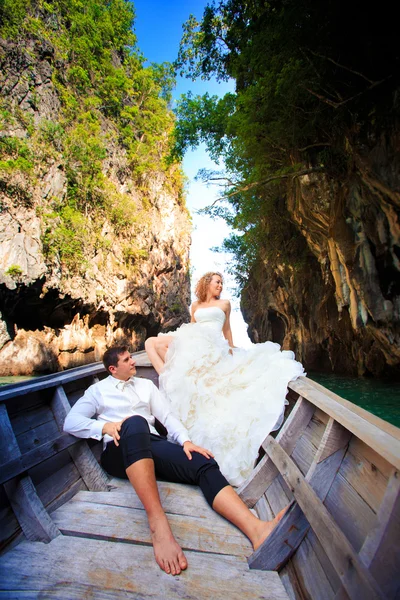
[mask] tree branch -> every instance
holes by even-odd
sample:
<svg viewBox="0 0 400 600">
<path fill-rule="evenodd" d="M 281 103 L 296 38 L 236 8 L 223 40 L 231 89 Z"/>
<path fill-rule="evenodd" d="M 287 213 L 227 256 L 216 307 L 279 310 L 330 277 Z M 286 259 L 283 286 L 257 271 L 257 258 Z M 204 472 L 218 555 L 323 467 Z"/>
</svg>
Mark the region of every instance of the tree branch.
<svg viewBox="0 0 400 600">
<path fill-rule="evenodd" d="M 363 74 L 346 66 L 339 63 L 333 59 L 329 57 L 320 54 L 313 51 L 309 50 L 314 56 L 317 56 L 326 60 L 345 70 L 358 76 L 366 80 L 366 81 L 371 84 L 375 84 L 379 82 L 375 82 L 367 77 Z"/>
<path fill-rule="evenodd" d="M 335 102 L 305 87 L 306 91 L 315 96 L 320 100 L 336 109 L 344 105 L 367 92 L 379 85 L 380 85 L 392 77 L 392 75 L 390 75 L 384 79 L 372 83 L 369 87 L 362 91 L 361 91 L 347 99 L 340 102 Z"/>
<path fill-rule="evenodd" d="M 278 180 L 291 178 L 293 179 L 307 174 L 324 171 L 324 168 L 320 167 L 314 167 L 316 168 L 306 169 L 299 171 L 270 177 L 262 181 L 257 182 L 253 182 L 234 191 L 222 197 L 217 198 L 210 206 L 210 208 L 220 201 L 228 198 L 243 192 L 248 191 L 258 186 L 266 185 L 271 182 Z"/>
<path fill-rule="evenodd" d="M 308 145 L 302 148 L 298 148 L 299 153 L 300 152 L 303 152 L 307 150 L 308 149 L 316 147 L 328 147 L 333 145 L 330 143 L 326 143 L 320 142 L 322 143 L 316 143 Z"/>
</svg>

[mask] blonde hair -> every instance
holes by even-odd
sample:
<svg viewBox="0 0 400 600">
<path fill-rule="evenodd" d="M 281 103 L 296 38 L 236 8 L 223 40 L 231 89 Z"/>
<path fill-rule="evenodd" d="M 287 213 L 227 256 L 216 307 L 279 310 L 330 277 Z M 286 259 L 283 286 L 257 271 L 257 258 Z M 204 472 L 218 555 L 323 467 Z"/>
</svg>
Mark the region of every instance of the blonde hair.
<svg viewBox="0 0 400 600">
<path fill-rule="evenodd" d="M 200 278 L 196 286 L 195 290 L 195 294 L 199 302 L 205 302 L 207 297 L 207 290 L 210 283 L 214 275 L 219 276 L 223 283 L 223 277 L 221 273 L 217 272 L 207 272 Z"/>
</svg>

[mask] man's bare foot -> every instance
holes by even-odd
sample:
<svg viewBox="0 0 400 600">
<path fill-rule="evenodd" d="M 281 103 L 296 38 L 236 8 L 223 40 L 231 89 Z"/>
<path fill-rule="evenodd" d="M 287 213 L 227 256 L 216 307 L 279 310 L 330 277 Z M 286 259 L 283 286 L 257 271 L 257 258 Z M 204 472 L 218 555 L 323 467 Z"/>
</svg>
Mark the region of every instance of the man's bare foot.
<svg viewBox="0 0 400 600">
<path fill-rule="evenodd" d="M 253 549 L 257 550 L 259 547 L 271 533 L 287 511 L 291 505 L 290 504 L 284 508 L 279 512 L 277 514 L 273 520 L 269 521 L 260 521 L 259 536 L 253 544 Z"/>
<path fill-rule="evenodd" d="M 181 548 L 174 538 L 168 522 L 166 518 L 162 518 L 153 521 L 150 525 L 150 529 L 155 557 L 157 563 L 167 574 L 178 575 L 189 566 Z"/>
</svg>

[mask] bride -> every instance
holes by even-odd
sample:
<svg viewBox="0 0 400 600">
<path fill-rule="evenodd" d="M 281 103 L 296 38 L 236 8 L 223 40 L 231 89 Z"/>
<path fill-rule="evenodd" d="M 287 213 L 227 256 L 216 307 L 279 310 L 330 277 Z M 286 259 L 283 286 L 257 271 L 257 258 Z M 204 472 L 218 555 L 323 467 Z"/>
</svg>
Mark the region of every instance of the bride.
<svg viewBox="0 0 400 600">
<path fill-rule="evenodd" d="M 147 339 L 145 345 L 149 359 L 159 374 L 160 388 L 170 400 L 174 413 L 186 426 L 194 443 L 210 449 L 218 462 L 221 470 L 232 485 L 238 486 L 247 478 L 253 467 L 260 445 L 268 434 L 282 424 L 288 382 L 304 373 L 302 365 L 294 359 L 292 351 L 281 351 L 278 344 L 270 342 L 254 344 L 248 349 L 234 348 L 230 323 L 231 302 L 220 298 L 223 286 L 223 276 L 217 272 L 207 272 L 198 282 L 195 293 L 198 300 L 191 306 L 191 323 L 183 325 L 175 331 Z"/>
</svg>

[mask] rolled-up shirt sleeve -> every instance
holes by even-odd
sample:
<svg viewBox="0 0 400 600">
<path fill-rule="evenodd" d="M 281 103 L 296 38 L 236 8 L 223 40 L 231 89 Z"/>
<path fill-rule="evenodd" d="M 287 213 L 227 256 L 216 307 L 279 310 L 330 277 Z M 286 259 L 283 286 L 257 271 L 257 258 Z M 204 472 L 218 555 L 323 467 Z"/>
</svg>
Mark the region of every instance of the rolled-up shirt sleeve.
<svg viewBox="0 0 400 600">
<path fill-rule="evenodd" d="M 150 401 L 151 412 L 166 428 L 170 437 L 176 442 L 183 446 L 184 442 L 190 441 L 190 437 L 186 428 L 173 413 L 168 399 L 163 395 L 161 393 L 156 386 L 152 386 Z"/>
<path fill-rule="evenodd" d="M 103 437 L 102 429 L 104 425 L 104 421 L 99 421 L 93 418 L 97 413 L 97 401 L 90 387 L 79 400 L 75 404 L 71 409 L 66 418 L 64 424 L 64 431 L 80 438 L 93 438 L 100 441 Z"/>
</svg>

